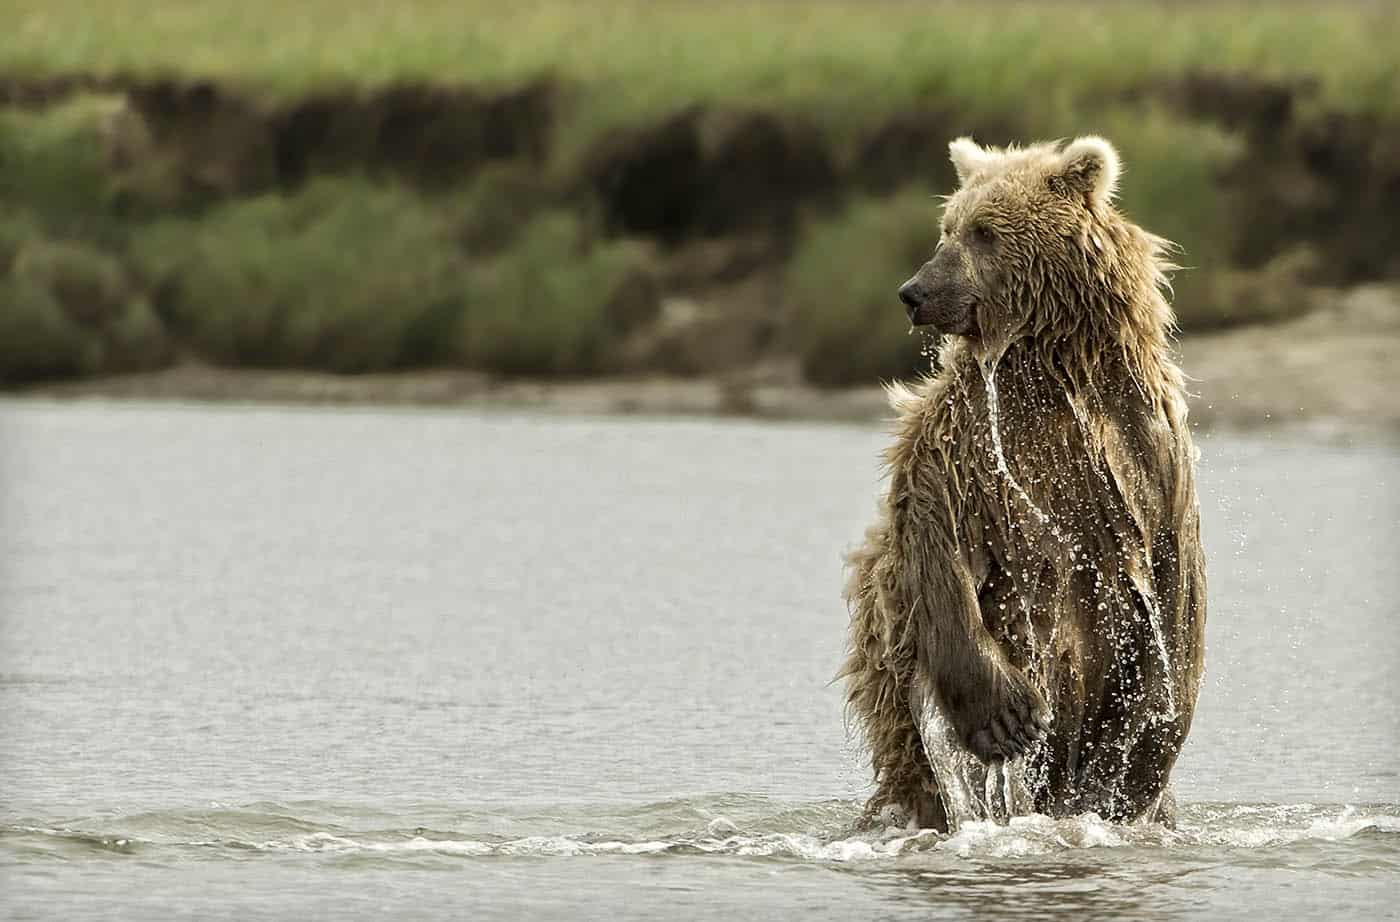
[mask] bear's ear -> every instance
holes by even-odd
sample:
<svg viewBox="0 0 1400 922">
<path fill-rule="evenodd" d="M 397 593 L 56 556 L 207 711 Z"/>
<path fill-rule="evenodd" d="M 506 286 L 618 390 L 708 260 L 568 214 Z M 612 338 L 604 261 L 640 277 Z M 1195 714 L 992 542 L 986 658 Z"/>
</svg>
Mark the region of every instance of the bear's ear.
<svg viewBox="0 0 1400 922">
<path fill-rule="evenodd" d="M 1107 140 L 1097 136 L 1084 136 L 1070 143 L 1062 152 L 1059 168 L 1054 177 L 1055 185 L 1069 192 L 1084 196 L 1092 206 L 1107 204 L 1115 193 L 1121 166 L 1117 152 Z"/>
<path fill-rule="evenodd" d="M 979 146 L 970 137 L 961 137 L 949 143 L 950 158 L 955 168 L 960 184 L 966 185 L 972 176 L 987 166 L 993 155 Z"/>
</svg>

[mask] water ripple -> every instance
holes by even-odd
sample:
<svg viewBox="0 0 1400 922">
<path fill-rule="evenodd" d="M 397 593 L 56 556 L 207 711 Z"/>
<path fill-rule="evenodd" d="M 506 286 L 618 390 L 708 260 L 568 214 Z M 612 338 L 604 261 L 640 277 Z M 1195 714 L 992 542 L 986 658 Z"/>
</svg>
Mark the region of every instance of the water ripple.
<svg viewBox="0 0 1400 922">
<path fill-rule="evenodd" d="M 1007 825 L 974 821 L 951 835 L 898 827 L 853 831 L 857 808 L 849 801 L 787 802 L 746 795 L 720 795 L 617 807 L 563 807 L 547 811 L 467 810 L 444 806 L 397 812 L 320 804 L 293 806 L 265 804 L 186 811 L 163 811 L 45 823 L 21 821 L 0 825 L 0 852 L 15 858 L 90 854 L 159 856 L 193 848 L 221 854 L 314 853 L 328 855 L 477 858 L 688 855 L 783 859 L 831 864 L 880 861 L 896 862 L 934 855 L 980 860 L 1019 859 L 1087 849 L 1255 850 L 1352 840 L 1373 846 L 1383 864 L 1394 867 L 1400 850 L 1400 809 L 1393 805 L 1197 804 L 1184 807 L 1178 829 L 1152 824 L 1115 825 L 1092 814 L 1060 819 L 1037 815 L 1013 818 Z M 435 822 L 427 826 L 414 820 L 429 814 Z"/>
</svg>

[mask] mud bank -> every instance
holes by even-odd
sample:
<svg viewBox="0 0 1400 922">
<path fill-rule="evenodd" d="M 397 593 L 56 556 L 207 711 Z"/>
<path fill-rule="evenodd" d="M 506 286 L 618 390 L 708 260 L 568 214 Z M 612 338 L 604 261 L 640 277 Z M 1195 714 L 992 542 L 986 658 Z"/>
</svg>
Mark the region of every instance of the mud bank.
<svg viewBox="0 0 1400 922">
<path fill-rule="evenodd" d="M 880 386 L 828 389 L 805 385 L 793 364 L 773 363 L 718 376 L 681 378 L 652 375 L 567 382 L 500 378 L 480 373 L 447 370 L 344 376 L 312 373 L 224 369 L 190 364 L 160 371 L 33 386 L 12 393 L 23 398 L 75 400 L 161 400 L 283 404 L 423 406 L 577 414 L 725 415 L 775 419 L 876 423 L 890 415 Z M 1335 296 L 1319 310 L 1287 323 L 1188 336 L 1179 343 L 1180 360 L 1189 376 L 1193 423 L 1203 428 L 1303 427 L 1323 433 L 1400 435 L 1400 290 L 1373 286 Z"/>
</svg>

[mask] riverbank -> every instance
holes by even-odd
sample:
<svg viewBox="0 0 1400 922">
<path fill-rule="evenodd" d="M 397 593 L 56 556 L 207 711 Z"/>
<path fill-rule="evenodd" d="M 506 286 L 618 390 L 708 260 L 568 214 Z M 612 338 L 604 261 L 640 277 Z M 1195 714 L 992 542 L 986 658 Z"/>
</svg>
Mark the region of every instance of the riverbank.
<svg viewBox="0 0 1400 922">
<path fill-rule="evenodd" d="M 876 422 L 889 416 L 881 387 L 822 389 L 803 383 L 796 363 L 756 366 L 730 375 L 693 378 L 646 376 L 572 381 L 505 379 L 482 373 L 448 370 L 352 375 L 226 368 L 187 364 L 160 371 L 44 384 L 10 391 L 11 395 L 47 399 L 157 400 L 297 404 L 430 406 L 540 411 L 565 414 L 730 415 L 760 418 Z M 1205 428 L 1247 428 L 1291 425 L 1400 433 L 1400 290 L 1372 285 L 1335 295 L 1314 311 L 1294 321 L 1184 337 L 1179 344 L 1180 359 L 1191 380 L 1193 422 Z"/>
<path fill-rule="evenodd" d="M 937 239 L 937 195 L 956 185 L 946 144 L 964 134 L 991 145 L 1093 133 L 1109 137 L 1124 157 L 1120 205 L 1138 224 L 1180 244 L 1174 304 L 1187 334 L 1286 320 L 1309 311 L 1317 291 L 1400 279 L 1390 228 L 1400 208 L 1400 77 L 1388 49 L 1400 12 L 1365 2 L 1261 10 L 1257 4 L 980 3 L 867 5 L 846 1 L 567 4 L 546 0 L 511 7 L 412 0 L 353 9 L 319 0 L 288 10 L 265 1 L 145 5 L 54 0 L 19 16 L 0 49 L 0 385 L 202 366 L 374 375 L 443 367 L 513 379 L 636 379 L 659 375 L 756 385 L 747 369 L 784 365 L 762 383 L 840 388 L 917 373 L 923 342 L 887 320 L 890 283 L 927 258 Z M 430 386 L 456 394 L 480 381 L 465 373 Z M 746 399 L 726 385 L 720 403 Z"/>
</svg>

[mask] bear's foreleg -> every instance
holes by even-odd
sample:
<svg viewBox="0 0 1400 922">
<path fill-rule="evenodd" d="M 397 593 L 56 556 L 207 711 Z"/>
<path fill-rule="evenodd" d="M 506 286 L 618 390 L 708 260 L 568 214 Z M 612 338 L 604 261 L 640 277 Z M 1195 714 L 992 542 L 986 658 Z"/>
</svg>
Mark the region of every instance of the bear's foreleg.
<svg viewBox="0 0 1400 922">
<path fill-rule="evenodd" d="M 911 452 L 895 456 L 888 499 L 890 525 L 886 552 L 871 573 L 885 606 L 907 613 L 919 661 L 935 691 L 939 705 L 968 749 L 983 762 L 1020 756 L 1047 733 L 1052 718 L 1046 702 L 1023 673 L 1011 663 L 982 621 L 976 585 L 966 551 L 961 546 L 944 470 Z"/>
<path fill-rule="evenodd" d="M 924 750 L 916 718 L 911 711 L 908 695 L 916 664 L 916 653 L 907 620 L 884 608 L 876 579 L 876 568 L 886 549 L 887 530 L 882 523 L 868 530 L 864 544 L 848 557 L 849 576 L 845 594 L 851 615 L 848 655 L 838 676 L 846 679 L 848 717 L 856 721 L 869 750 L 877 788 L 865 807 L 862 824 L 915 821 L 920 827 L 947 830 L 947 820 L 933 771 Z"/>
</svg>

